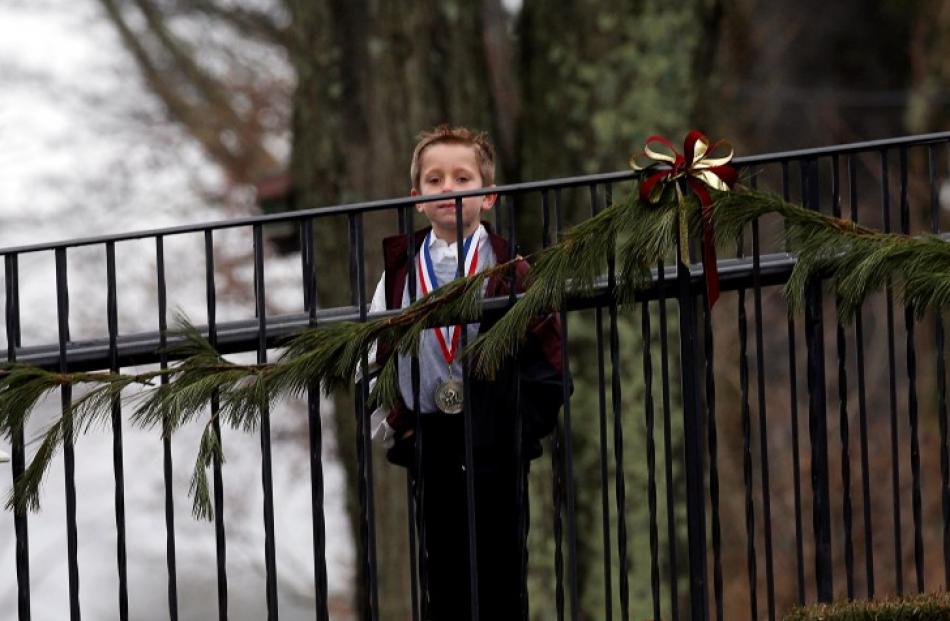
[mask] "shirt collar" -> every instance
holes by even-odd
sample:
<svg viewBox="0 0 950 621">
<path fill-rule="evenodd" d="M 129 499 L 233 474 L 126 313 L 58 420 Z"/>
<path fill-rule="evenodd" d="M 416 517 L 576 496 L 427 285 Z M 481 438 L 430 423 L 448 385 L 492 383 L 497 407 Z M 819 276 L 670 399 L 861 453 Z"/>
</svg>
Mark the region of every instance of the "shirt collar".
<svg viewBox="0 0 950 621">
<path fill-rule="evenodd" d="M 457 241 L 446 242 L 433 234 L 428 236 L 428 243 L 431 257 L 434 262 L 438 262 L 447 257 L 452 257 L 457 259 L 458 255 L 456 249 Z M 483 224 L 480 223 L 474 234 L 473 243 L 480 244 L 487 233 Z"/>
</svg>

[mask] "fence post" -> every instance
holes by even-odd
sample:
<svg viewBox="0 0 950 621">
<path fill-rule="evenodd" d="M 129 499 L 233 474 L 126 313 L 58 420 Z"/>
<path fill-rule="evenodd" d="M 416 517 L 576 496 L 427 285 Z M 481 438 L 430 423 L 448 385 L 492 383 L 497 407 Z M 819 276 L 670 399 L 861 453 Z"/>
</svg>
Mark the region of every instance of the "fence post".
<svg viewBox="0 0 950 621">
<path fill-rule="evenodd" d="M 15 546 L 18 612 L 18 621 L 29 621 L 31 615 L 30 576 L 28 522 L 27 511 L 14 510 Z M 20 345 L 20 307 L 18 293 L 18 254 L 8 254 L 4 256 L 6 305 L 5 312 L 7 343 L 7 362 L 16 363 L 16 350 Z M 19 429 L 11 437 L 12 459 L 13 484 L 25 472 L 25 446 L 23 430 Z"/>
<path fill-rule="evenodd" d="M 809 429 L 811 449 L 811 474 L 813 498 L 813 524 L 815 543 L 815 570 L 818 602 L 830 602 L 833 598 L 833 587 L 828 452 L 826 398 L 824 359 L 822 283 L 820 279 L 815 279 L 808 285 L 805 303 L 805 323 L 807 355 L 807 375 L 809 398 Z M 819 211 L 820 203 L 819 172 L 817 160 L 808 158 L 801 163 L 804 183 L 803 204 L 808 209 Z"/>
<path fill-rule="evenodd" d="M 699 388 L 700 384 L 696 298 L 691 288 L 689 268 L 677 260 L 677 277 L 683 401 L 685 463 L 687 495 L 687 527 L 689 558 L 690 596 L 690 620 L 695 621 L 704 621 L 708 620 L 705 499 L 704 480 L 703 412 Z"/>
</svg>

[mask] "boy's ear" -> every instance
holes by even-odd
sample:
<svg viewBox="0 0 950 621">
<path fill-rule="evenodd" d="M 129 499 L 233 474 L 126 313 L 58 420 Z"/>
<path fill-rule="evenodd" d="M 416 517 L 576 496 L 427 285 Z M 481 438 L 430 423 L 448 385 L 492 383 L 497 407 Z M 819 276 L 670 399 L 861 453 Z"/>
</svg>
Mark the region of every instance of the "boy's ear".
<svg viewBox="0 0 950 621">
<path fill-rule="evenodd" d="M 487 194 L 482 197 L 481 209 L 485 211 L 492 209 L 495 204 L 497 200 L 497 194 Z M 492 185 L 486 187 L 495 187 L 493 183 Z"/>
<path fill-rule="evenodd" d="M 415 188 L 411 186 L 409 196 L 419 196 L 421 193 Z M 415 207 L 418 213 L 423 213 L 423 204 L 416 204 Z"/>
</svg>

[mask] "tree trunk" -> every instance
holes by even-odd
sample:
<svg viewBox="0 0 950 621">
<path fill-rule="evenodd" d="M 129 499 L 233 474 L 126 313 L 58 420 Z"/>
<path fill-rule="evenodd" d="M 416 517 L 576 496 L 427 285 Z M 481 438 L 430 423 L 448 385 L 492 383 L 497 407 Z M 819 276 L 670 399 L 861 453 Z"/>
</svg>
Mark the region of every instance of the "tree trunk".
<svg viewBox="0 0 950 621">
<path fill-rule="evenodd" d="M 647 1 L 525 0 L 518 25 L 524 113 L 520 130 L 521 179 L 539 179 L 620 169 L 649 133 L 664 133 L 676 142 L 691 125 L 699 89 L 704 37 L 716 34 L 718 21 L 701 0 L 680 5 Z M 578 534 L 578 590 L 582 618 L 596 618 L 605 608 L 604 546 L 602 536 L 600 449 L 596 336 L 592 313 L 571 314 L 570 334 L 575 390 L 571 404 Z M 626 515 L 631 618 L 652 618 L 646 485 L 648 476 L 645 454 L 645 393 L 638 305 L 636 314 L 625 313 L 620 322 L 621 366 L 623 381 L 623 428 L 625 448 Z M 680 601 L 689 596 L 682 579 L 688 574 L 681 460 L 682 416 L 674 384 L 671 396 L 671 449 L 675 455 L 671 481 L 664 473 L 663 415 L 660 358 L 655 334 L 652 360 L 654 428 L 657 445 L 656 464 L 660 577 L 664 584 L 677 581 Z M 530 598 L 532 619 L 554 618 L 553 541 L 550 458 L 545 458 L 532 465 L 531 562 Z M 617 512 L 613 497 L 613 463 L 609 465 L 612 594 L 614 610 L 618 609 Z M 589 218 L 591 207 L 587 189 L 563 193 L 563 205 L 570 221 Z M 676 552 L 676 572 L 670 570 L 666 494 L 672 494 L 676 525 L 673 535 Z M 669 341 L 676 342 L 675 305 L 669 305 Z M 678 377 L 678 357 L 672 350 L 669 361 L 671 377 Z M 670 594 L 664 589 L 662 618 L 670 617 Z M 651 309 L 654 333 L 659 329 L 656 305 Z M 620 199 L 628 187 L 614 187 L 614 199 Z"/>
</svg>

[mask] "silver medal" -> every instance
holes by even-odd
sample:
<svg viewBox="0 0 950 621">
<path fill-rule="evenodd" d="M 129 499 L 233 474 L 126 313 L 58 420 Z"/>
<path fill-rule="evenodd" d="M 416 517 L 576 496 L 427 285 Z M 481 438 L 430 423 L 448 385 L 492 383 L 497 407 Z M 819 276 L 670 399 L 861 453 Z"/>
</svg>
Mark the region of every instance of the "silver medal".
<svg viewBox="0 0 950 621">
<path fill-rule="evenodd" d="M 463 411 L 464 401 L 463 385 L 461 381 L 453 378 L 449 378 L 441 381 L 434 393 L 434 400 L 437 408 L 442 412 L 448 414 L 457 414 Z"/>
</svg>

